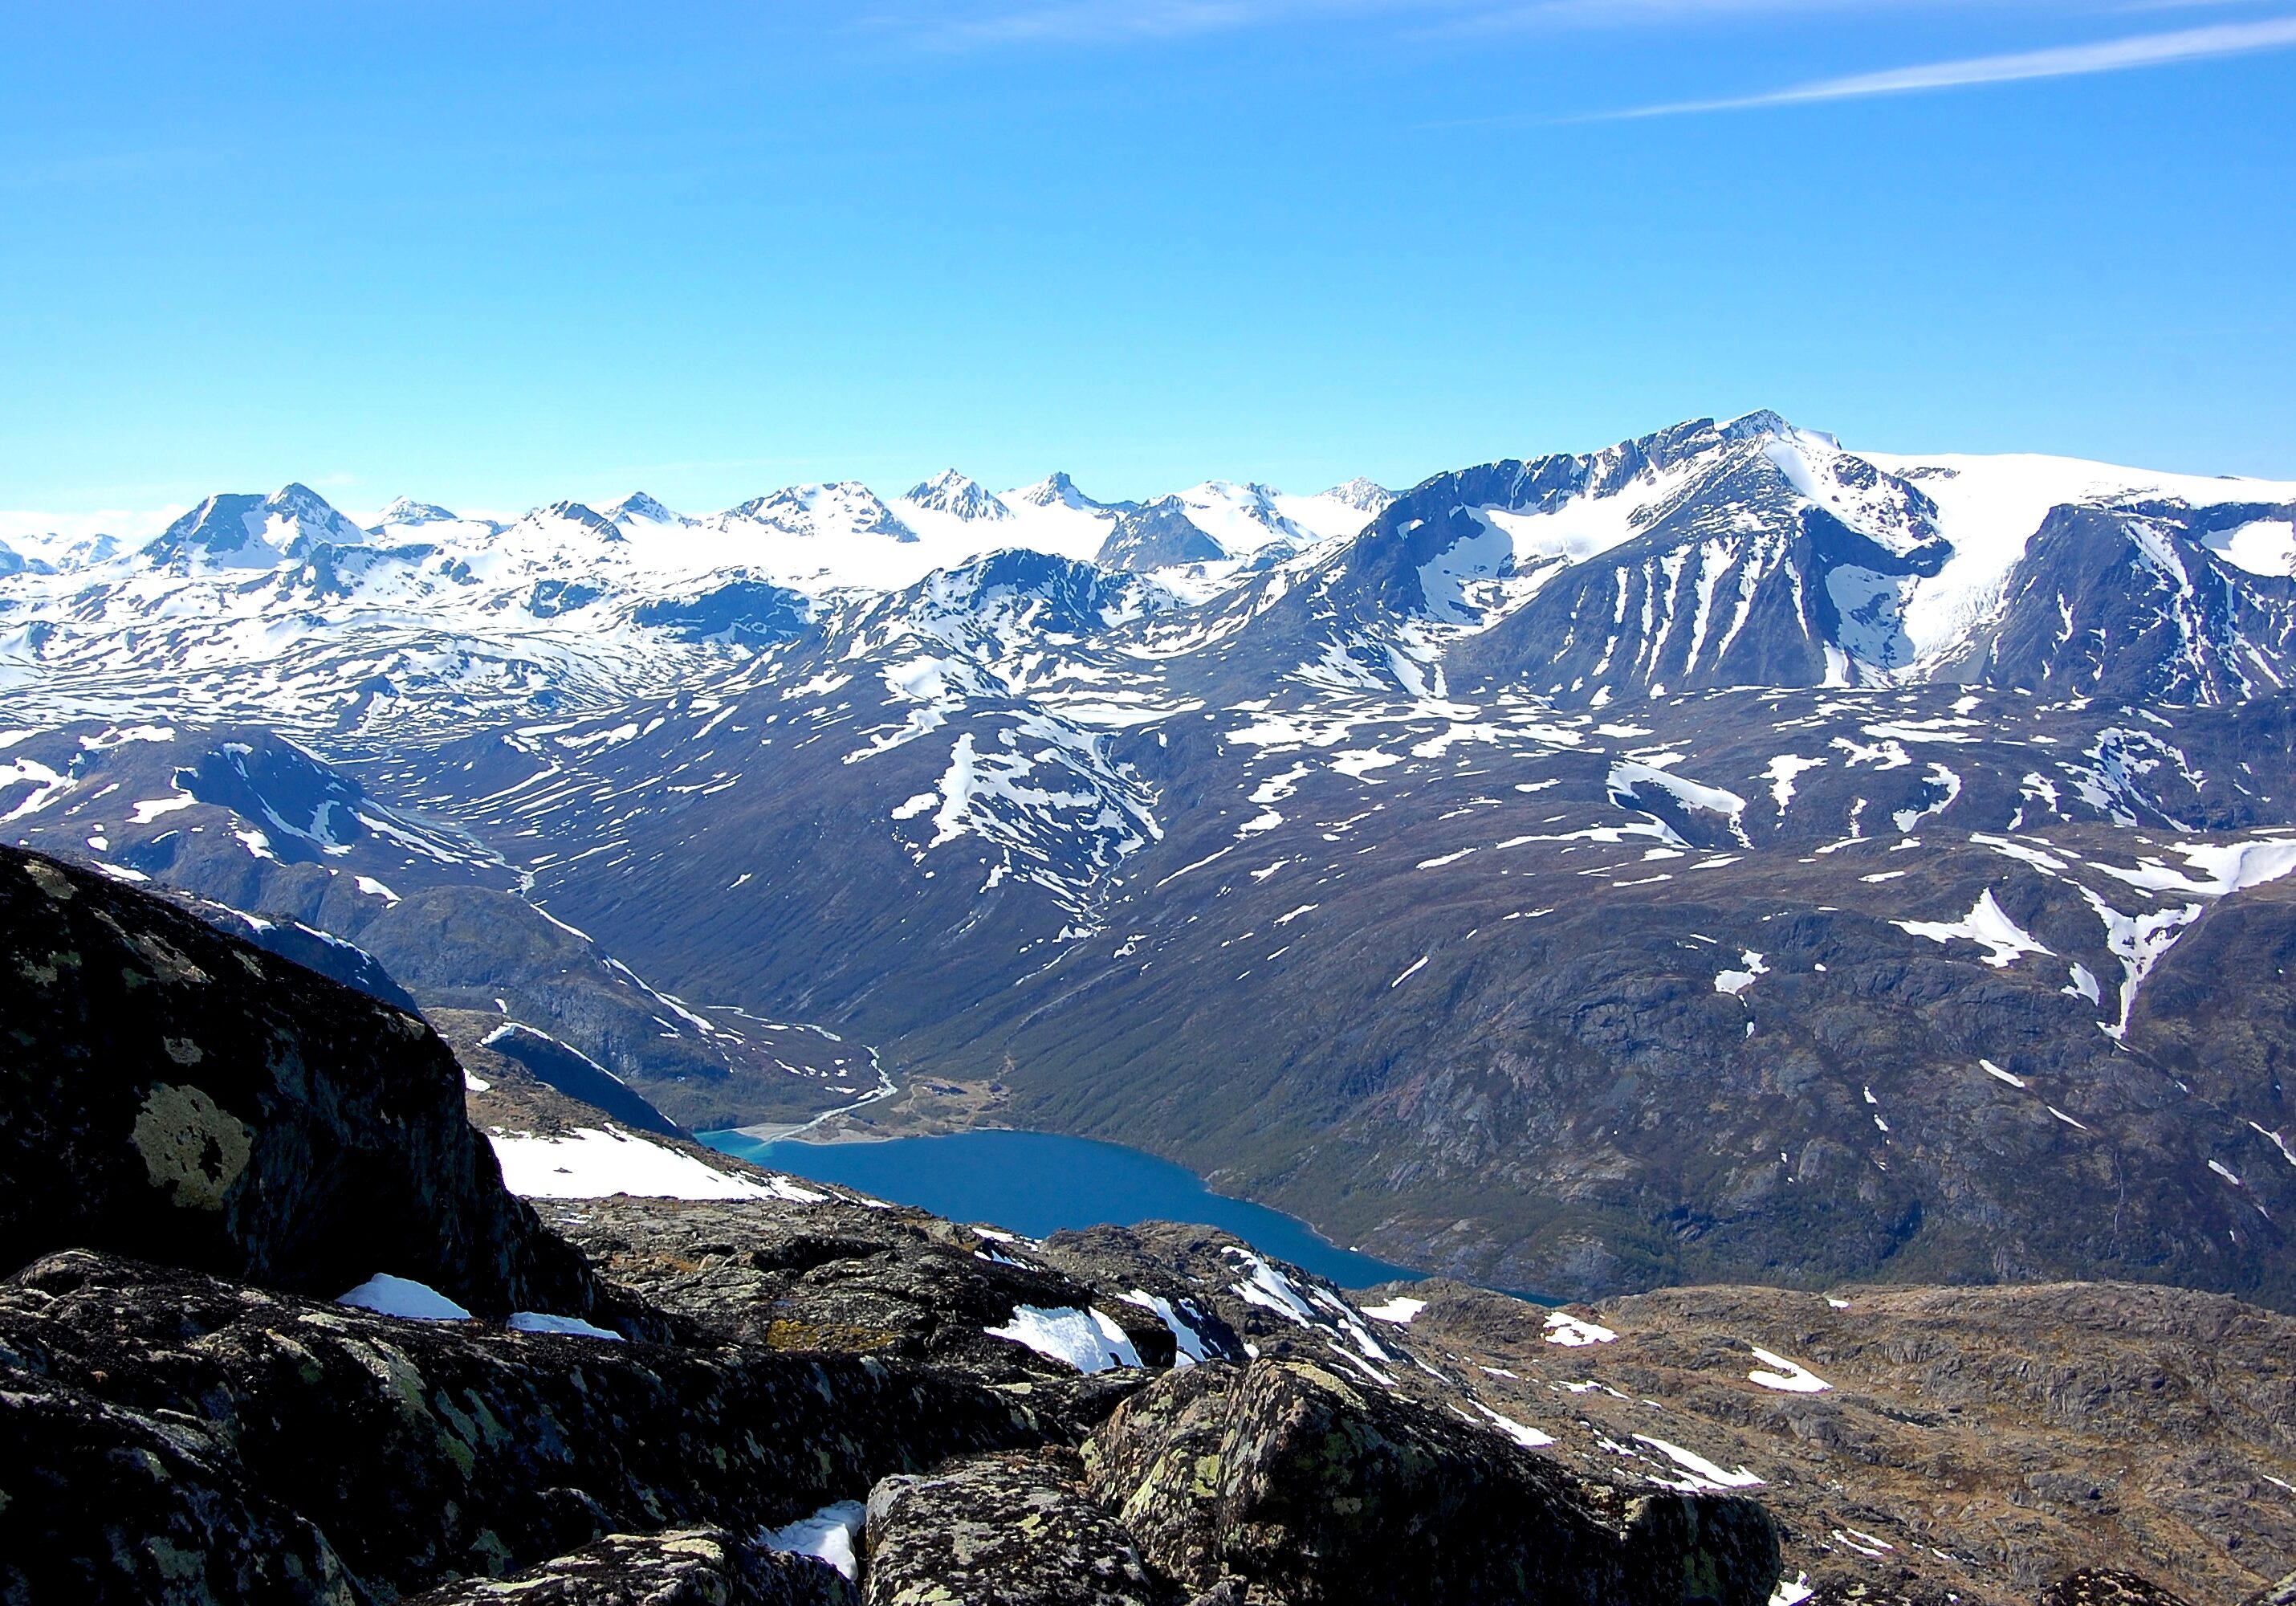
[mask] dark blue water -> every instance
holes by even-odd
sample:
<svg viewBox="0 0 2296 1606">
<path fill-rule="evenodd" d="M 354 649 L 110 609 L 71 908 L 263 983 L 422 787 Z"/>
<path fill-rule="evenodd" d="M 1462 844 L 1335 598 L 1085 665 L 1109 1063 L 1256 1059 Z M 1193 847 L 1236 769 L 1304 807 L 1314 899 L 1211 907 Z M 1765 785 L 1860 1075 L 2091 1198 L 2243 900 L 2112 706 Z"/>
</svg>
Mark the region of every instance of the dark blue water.
<svg viewBox="0 0 2296 1606">
<path fill-rule="evenodd" d="M 796 1176 L 829 1182 L 964 1222 L 992 1224 L 1031 1237 L 1099 1224 L 1129 1225 L 1152 1219 L 1214 1224 L 1261 1250 L 1349 1289 L 1422 1274 L 1332 1244 L 1299 1220 L 1272 1209 L 1215 1194 L 1185 1168 L 1121 1146 L 1042 1132 L 993 1131 L 850 1144 L 768 1143 L 730 1131 L 697 1133 L 704 1143 L 739 1158 Z"/>
</svg>

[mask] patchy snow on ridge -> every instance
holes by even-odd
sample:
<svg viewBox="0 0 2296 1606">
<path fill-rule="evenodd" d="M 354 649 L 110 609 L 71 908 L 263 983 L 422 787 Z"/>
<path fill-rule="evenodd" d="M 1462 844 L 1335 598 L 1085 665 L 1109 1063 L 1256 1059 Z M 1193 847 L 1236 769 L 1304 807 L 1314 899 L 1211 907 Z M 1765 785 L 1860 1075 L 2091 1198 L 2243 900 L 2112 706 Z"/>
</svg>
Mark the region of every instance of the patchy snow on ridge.
<svg viewBox="0 0 2296 1606">
<path fill-rule="evenodd" d="M 849 1582 L 857 1578 L 858 1567 L 857 1544 L 865 1524 L 866 1506 L 862 1501 L 848 1500 L 824 1506 L 810 1516 L 763 1533 L 759 1538 L 768 1548 L 791 1553 L 813 1556 L 836 1569 Z"/>
<path fill-rule="evenodd" d="M 1475 1409 L 1489 1421 L 1490 1424 L 1520 1446 L 1528 1449 L 1538 1449 L 1557 1443 L 1554 1437 L 1508 1417 L 1477 1401 L 1470 1401 Z"/>
<path fill-rule="evenodd" d="M 2296 499 L 2296 483 L 2167 474 L 2069 458 L 2026 454 L 1977 456 L 1946 454 L 1915 456 L 1871 451 L 1857 454 L 1877 467 L 1915 482 L 1936 505 L 1938 531 L 1954 549 L 1941 572 L 1915 589 L 1905 608 L 1901 627 L 1911 641 L 1917 663 L 1929 663 L 1958 649 L 1969 632 L 1999 605 L 2008 576 L 2053 507 L 2157 498 L 2202 507 L 2231 502 L 2284 503 Z"/>
<path fill-rule="evenodd" d="M 1193 1365 L 1209 1358 L 1201 1336 L 1194 1327 L 1182 1319 L 1170 1300 L 1136 1288 L 1119 1297 L 1126 1303 L 1148 1310 L 1156 1314 L 1174 1338 L 1176 1344 L 1175 1369 Z"/>
<path fill-rule="evenodd" d="M 1742 969 L 1726 969 L 1718 973 L 1713 980 L 1716 992 L 1734 996 L 1740 996 L 1751 987 L 1759 977 L 1769 973 L 1763 953 L 1749 950 L 1741 953 Z"/>
<path fill-rule="evenodd" d="M 1071 1366 L 1081 1373 L 1091 1374 L 1119 1367 L 1139 1368 L 1143 1363 L 1119 1324 L 1098 1308 L 1047 1307 L 1017 1305 L 1007 1324 L 983 1329 L 986 1335 L 1014 1342 Z"/>
<path fill-rule="evenodd" d="M 2143 890 L 2222 897 L 2285 877 L 2296 869 L 2296 840 L 2283 838 L 2229 844 L 2175 843 L 2170 850 L 2185 859 L 2188 872 L 2178 872 L 2153 856 L 2142 857 L 2136 869 L 2120 869 L 2099 859 L 2091 861 L 2095 869 Z"/>
<path fill-rule="evenodd" d="M 380 1272 L 339 1297 L 337 1304 L 403 1319 L 430 1321 L 471 1321 L 472 1313 L 455 1301 L 420 1281 Z"/>
<path fill-rule="evenodd" d="M 1987 888 L 1962 920 L 1951 922 L 1895 920 L 1890 923 L 1909 934 L 1944 944 L 1958 939 L 1976 942 L 1988 949 L 1983 961 L 1993 968 L 2005 968 L 2026 953 L 2049 955 L 2052 951 L 2015 924 L 1997 904 L 1990 888 Z"/>
<path fill-rule="evenodd" d="M 1762 1486 L 1767 1481 L 1742 1466 L 1727 1472 L 1710 1460 L 1668 1441 L 1637 1433 L 1635 1440 L 1656 1449 L 1683 1470 L 1688 1476 L 1677 1480 L 1653 1478 L 1652 1481 L 1688 1492 L 1708 1491 L 1719 1492 Z"/>
<path fill-rule="evenodd" d="M 1833 1386 L 1802 1365 L 1758 1346 L 1750 1346 L 1752 1355 L 1769 1370 L 1755 1369 L 1747 1374 L 1750 1380 L 1765 1388 L 1779 1392 L 1812 1394 L 1828 1391 Z"/>
<path fill-rule="evenodd" d="M 531 1333 L 578 1336 L 616 1342 L 623 1341 L 621 1334 L 594 1325 L 577 1317 L 520 1310 L 512 1314 L 504 1324 L 511 1330 Z"/>
<path fill-rule="evenodd" d="M 1286 1276 L 1259 1256 L 1230 1245 L 1223 1253 L 1240 1263 L 1248 1273 L 1247 1280 L 1232 1285 L 1233 1291 L 1248 1303 L 1262 1306 L 1304 1328 L 1319 1325 L 1316 1313 Z"/>
<path fill-rule="evenodd" d="M 1615 1342 L 1619 1335 L 1613 1330 L 1593 1322 L 1575 1317 L 1562 1311 L 1550 1311 L 1545 1321 L 1546 1342 L 1570 1347 L 1578 1347 Z"/>
<path fill-rule="evenodd" d="M 488 1134 L 509 1190 L 525 1198 L 579 1198 L 617 1195 L 700 1199 L 776 1198 L 797 1203 L 817 1203 L 829 1197 L 776 1176 L 763 1182 L 717 1169 L 687 1154 L 609 1125 L 578 1130 L 562 1137 L 496 1132 Z"/>
</svg>

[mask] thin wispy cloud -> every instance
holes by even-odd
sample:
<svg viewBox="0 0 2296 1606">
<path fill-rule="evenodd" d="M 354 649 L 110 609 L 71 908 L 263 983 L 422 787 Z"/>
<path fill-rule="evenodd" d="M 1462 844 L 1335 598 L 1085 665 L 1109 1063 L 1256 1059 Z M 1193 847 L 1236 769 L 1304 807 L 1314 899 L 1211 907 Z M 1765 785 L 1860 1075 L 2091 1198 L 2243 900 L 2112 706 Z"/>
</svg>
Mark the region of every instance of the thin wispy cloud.
<svg viewBox="0 0 2296 1606">
<path fill-rule="evenodd" d="M 1442 26 L 1442 31 L 1457 34 L 1489 34 L 1569 29 L 1576 30 L 1628 29 L 1726 23 L 1734 21 L 1789 15 L 1878 13 L 1916 10 L 1978 10 L 1987 0 L 1921 0 L 1918 8 L 1915 0 L 1504 0 L 1498 4 L 1485 3 L 1451 7 L 1456 14 Z M 2218 0 L 2193 0 L 2214 4 Z"/>
<path fill-rule="evenodd" d="M 1767 108 L 2112 72 L 2296 47 L 2296 15 L 2253 22 L 2224 24 L 2125 37 L 2110 41 L 1944 62 L 1824 79 L 1754 95 L 1671 103 L 1596 114 L 1591 120 L 1638 119 Z"/>
<path fill-rule="evenodd" d="M 933 50 L 1148 45 L 1259 29 L 1314 29 L 1353 23 L 1385 23 L 1401 38 L 1436 43 L 1506 34 L 1603 31 L 1717 26 L 1768 17 L 1850 17 L 1912 12 L 1986 12 L 1998 8 L 1999 0 L 955 0 L 924 5 L 892 0 L 852 17 L 853 27 Z M 2264 0 L 2023 0 L 2021 8 L 2039 14 L 2093 16 L 2166 11 L 2249 9 Z M 1832 80 L 1779 93 L 1775 101 L 1892 92 L 1888 86 L 1834 89 Z M 1677 111 L 1728 109 L 1734 102 L 1701 102 L 1636 110 L 1620 115 L 1657 115 Z M 2112 70 L 2111 66 L 2049 67 L 1971 81 Z M 2027 59 L 2000 56 L 1908 71 L 1987 69 Z M 1771 96 L 1746 97 L 1748 105 L 1774 103 Z M 2031 53 L 2037 62 L 2057 53 Z"/>
</svg>

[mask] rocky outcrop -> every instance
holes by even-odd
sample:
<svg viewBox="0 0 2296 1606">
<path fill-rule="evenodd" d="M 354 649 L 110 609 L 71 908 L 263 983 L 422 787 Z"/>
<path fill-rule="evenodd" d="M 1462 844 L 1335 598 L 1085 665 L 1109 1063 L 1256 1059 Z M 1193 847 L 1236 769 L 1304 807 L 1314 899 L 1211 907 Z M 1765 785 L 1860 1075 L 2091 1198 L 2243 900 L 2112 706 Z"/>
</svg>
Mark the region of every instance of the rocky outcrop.
<svg viewBox="0 0 2296 1606">
<path fill-rule="evenodd" d="M 840 1575 L 817 1561 L 771 1550 L 722 1530 L 690 1529 L 644 1535 L 618 1534 L 506 1578 L 471 1578 L 421 1595 L 414 1606 L 486 1606 L 487 1602 L 518 1602 L 522 1606 L 854 1606 L 857 1593 Z"/>
<path fill-rule="evenodd" d="M 1069 1451 L 973 1457 L 949 1464 L 927 1478 L 894 1478 L 878 1485 L 868 1503 L 869 1552 L 865 1599 L 869 1606 L 927 1606 L 931 1603 L 1005 1602 L 1037 1606 L 1177 1606 L 1180 1597 L 1169 1580 L 1149 1569 L 1132 1535 L 1085 1495 L 1078 1459 Z"/>
<path fill-rule="evenodd" d="M 1241 1370 L 1210 1364 L 1170 1375 L 1124 1404 L 1086 1450 L 1092 1490 L 1119 1513 L 1157 1565 L 1198 1591 L 1234 1580 L 1247 1599 L 1286 1602 L 1448 1602 L 1461 1600 L 1652 1606 L 1678 1602 L 1752 1606 L 1767 1599 L 1777 1570 L 1777 1536 L 1766 1512 L 1746 1499 L 1648 1491 L 1578 1478 L 1557 1464 L 1514 1449 L 1486 1428 L 1456 1423 L 1418 1404 L 1357 1387 L 1316 1366 L 1262 1362 Z"/>
<path fill-rule="evenodd" d="M 84 1252 L 40 1260 L 0 1288 L 0 1440 L 22 1446 L 0 1473 L 0 1600 L 365 1602 L 538 1564 L 612 1533 L 703 1525 L 751 1534 L 863 1495 L 887 1475 L 927 1470 L 956 1454 L 1044 1443 L 1060 1436 L 1022 1401 L 947 1373 L 868 1357 L 784 1355 L 754 1347 L 665 1347 L 389 1318 Z"/>
<path fill-rule="evenodd" d="M 1085 1433 L 1150 1372 L 1171 1367 L 1179 1353 L 1173 1330 L 1132 1295 L 1136 1283 L 1055 1268 L 1037 1248 L 906 1208 L 876 1207 L 831 1195 L 815 1202 L 607 1199 L 550 1207 L 548 1219 L 588 1253 L 609 1276 L 663 1309 L 729 1340 L 783 1351 L 895 1356 L 955 1370 L 980 1381 L 1029 1389 L 1031 1402 Z M 1139 1364 L 1080 1375 L 1076 1365 L 992 1330 L 1010 1329 L 1021 1309 L 1101 1317 L 1119 1332 Z M 1209 1317 L 1190 1336 L 1202 1353 L 1242 1358 L 1242 1343 L 1226 1324 Z M 1168 1273 L 1152 1283 L 1185 1297 Z"/>
<path fill-rule="evenodd" d="M 494 1156 L 462 1115 L 462 1072 L 438 1037 L 418 1018 L 219 932 L 165 902 L 37 854 L 0 848 L 0 970 L 8 995 L 0 1070 L 0 1270 L 66 1247 L 108 1249 L 328 1298 L 383 1272 L 430 1283 L 475 1312 L 499 1317 L 516 1308 L 595 1314 L 602 1297 L 580 1256 L 540 1229 L 530 1211 L 503 1190 Z"/>
<path fill-rule="evenodd" d="M 1177 497 L 1168 497 L 1120 516 L 1096 553 L 1095 561 L 1100 568 L 1143 572 L 1175 565 L 1226 560 L 1229 554 L 1188 516 L 1184 505 Z"/>
<path fill-rule="evenodd" d="M 2070 1575 L 2047 1588 L 2038 1597 L 2038 1606 L 2188 1606 L 2180 1596 L 2138 1574 L 2106 1569 L 2085 1569 Z"/>
<path fill-rule="evenodd" d="M 1383 1378 L 1448 1421 L 1464 1410 L 1503 1451 L 1510 1429 L 1552 1441 L 1536 1457 L 1595 1484 L 1694 1485 L 1708 1478 L 1676 1457 L 1694 1455 L 1776 1515 L 1789 1578 L 1843 1606 L 2020 1606 L 2052 1580 L 2087 1565 L 2160 1577 L 2203 1606 L 2234 1606 L 2296 1557 L 2287 1502 L 2270 1478 L 2296 1479 L 2280 1423 L 2292 1415 L 2289 1321 L 2220 1296 L 2138 1286 L 2087 1284 L 1995 1289 L 1846 1288 L 1828 1295 L 1706 1287 L 1574 1308 L 1566 1322 L 1538 1304 L 1442 1281 L 1349 1296 L 1206 1227 L 1153 1223 L 1062 1233 L 1035 1242 L 832 1196 L 816 1204 L 609 1199 L 547 1204 L 545 1217 L 663 1306 L 725 1335 L 885 1346 L 1015 1388 L 1082 1434 L 1144 1380 L 1128 1369 L 1076 1378 L 1062 1364 L 952 1320 L 935 1279 L 989 1278 L 969 1299 L 1017 1298 L 1058 1276 L 1065 1299 L 1136 1314 L 1127 1295 L 1163 1300 L 1211 1356 L 1315 1364 L 1368 1396 Z M 821 1320 L 864 1297 L 883 1300 L 873 1330 Z M 1754 1353 L 1756 1344 L 1808 1368 L 1815 1393 L 1772 1386 L 1798 1380 Z M 766 1269 L 805 1245 L 806 1269 Z"/>
<path fill-rule="evenodd" d="M 1031 1384 L 986 1386 L 953 1365 L 704 1342 L 659 1346 L 389 1318 L 79 1251 L 39 1260 L 0 1289 L 0 1435 L 23 1449 L 0 1475 L 0 1600 L 325 1602 L 358 1606 L 455 1584 L 443 1600 L 775 1602 L 841 1598 L 830 1580 L 726 1542 L 630 1538 L 675 1528 L 753 1536 L 868 1492 L 867 1600 L 1172 1604 L 1208 1589 L 1274 1606 L 1337 1601 L 1541 1600 L 1753 1603 L 1767 1595 L 1776 1543 L 1759 1508 L 1742 1501 L 1645 1491 L 1577 1475 L 1417 1401 L 1354 1387 L 1303 1363 L 1203 1363 L 1156 1374 L 1139 1367 L 1097 1409 L 1146 1383 L 1076 1453 L 1062 1446 L 1089 1397 Z"/>
<path fill-rule="evenodd" d="M 1801 1579 L 1824 1601 L 2010 1606 L 2081 1568 L 2159 1578 L 2203 1606 L 2234 1606 L 2296 1562 L 2296 1321 L 2218 1295 L 2138 1285 L 2071 1284 L 1977 1289 L 1844 1286 L 1824 1295 L 1727 1287 L 1670 1290 L 1570 1308 L 1567 1322 L 1534 1305 L 1450 1281 L 1394 1286 L 1408 1323 L 1394 1330 L 1447 1384 L 1414 1367 L 1398 1374 L 1429 1392 L 1471 1388 L 1476 1403 L 1551 1440 L 1543 1454 L 1592 1476 L 1689 1477 L 1674 1451 L 1693 1452 L 1717 1471 L 1746 1478 L 1783 1529 L 1784 1577 Z"/>
<path fill-rule="evenodd" d="M 2296 1571 L 2292 1571 L 2251 1599 L 2244 1606 L 2296 1606 Z"/>
</svg>

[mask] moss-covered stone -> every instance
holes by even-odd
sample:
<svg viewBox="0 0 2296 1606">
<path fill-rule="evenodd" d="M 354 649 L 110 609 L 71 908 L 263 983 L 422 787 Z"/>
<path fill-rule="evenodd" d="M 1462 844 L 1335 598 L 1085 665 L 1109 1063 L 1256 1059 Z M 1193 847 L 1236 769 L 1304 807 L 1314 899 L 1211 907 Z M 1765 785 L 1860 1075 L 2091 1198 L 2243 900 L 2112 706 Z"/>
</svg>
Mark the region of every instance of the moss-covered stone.
<svg viewBox="0 0 2296 1606">
<path fill-rule="evenodd" d="M 492 1150 L 463 1117 L 461 1070 L 422 1020 L 223 934 L 163 901 L 36 854 L 0 847 L 0 975 L 12 977 L 0 1007 L 0 1274 L 66 1247 L 106 1249 L 329 1298 L 382 1271 L 429 1283 L 475 1312 L 499 1316 L 519 1307 L 597 1316 L 610 1305 L 583 1261 L 503 1189 Z"/>
<path fill-rule="evenodd" d="M 1777 1572 L 1777 1537 L 1767 1512 L 1749 1499 L 1641 1491 L 1586 1478 L 1427 1406 L 1299 1362 L 1259 1362 L 1242 1369 L 1214 1363 L 1168 1376 L 1128 1400 L 1085 1448 L 1090 1487 L 1135 1532 L 1152 1562 L 1198 1591 L 1231 1582 L 1249 1602 L 1377 1605 L 1482 1601 L 1602 1606 L 1758 1606 L 1768 1598 Z"/>
</svg>

